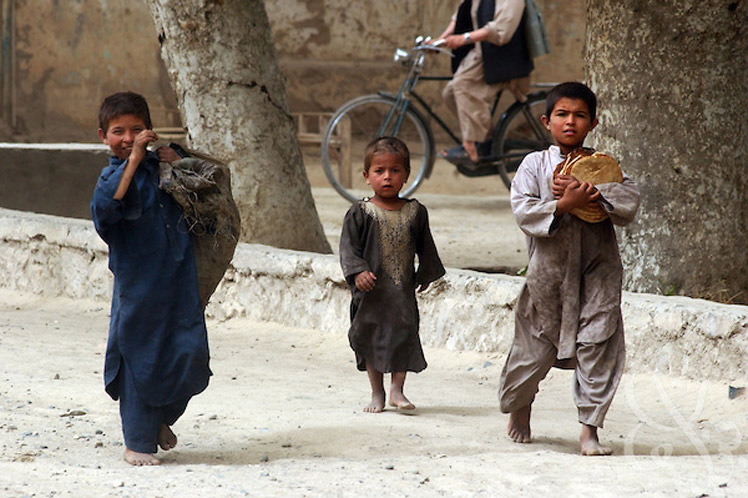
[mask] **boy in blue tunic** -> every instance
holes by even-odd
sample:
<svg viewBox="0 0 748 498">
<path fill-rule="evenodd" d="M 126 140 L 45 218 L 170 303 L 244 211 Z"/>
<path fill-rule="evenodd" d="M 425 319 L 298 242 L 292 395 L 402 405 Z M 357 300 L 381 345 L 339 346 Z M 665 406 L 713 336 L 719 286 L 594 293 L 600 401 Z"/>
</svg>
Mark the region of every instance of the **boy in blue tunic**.
<svg viewBox="0 0 748 498">
<path fill-rule="evenodd" d="M 97 231 L 109 247 L 109 267 L 114 276 L 110 326 L 105 363 L 105 390 L 112 398 L 119 401 L 125 446 L 124 460 L 133 465 L 158 465 L 157 446 L 167 451 L 176 445 L 177 439 L 170 427 L 183 413 L 191 397 L 206 389 L 210 375 L 207 333 L 199 294 L 193 244 L 180 207 L 169 194 L 158 188 L 159 161 L 173 162 L 180 158 L 168 147 L 159 148 L 155 154 L 145 148 L 159 137 L 153 132 L 147 103 L 142 96 L 125 91 L 107 97 L 100 106 L 98 134 L 114 155 L 96 183 L 91 205 L 92 217 Z"/>
</svg>

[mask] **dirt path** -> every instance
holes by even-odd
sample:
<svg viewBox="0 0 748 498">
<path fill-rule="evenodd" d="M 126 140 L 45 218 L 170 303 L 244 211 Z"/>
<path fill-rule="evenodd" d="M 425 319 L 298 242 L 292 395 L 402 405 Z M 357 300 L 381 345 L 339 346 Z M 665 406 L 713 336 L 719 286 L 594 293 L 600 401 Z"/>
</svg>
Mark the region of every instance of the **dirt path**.
<svg viewBox="0 0 748 498">
<path fill-rule="evenodd" d="M 165 465 L 157 468 L 131 468 L 121 460 L 122 447 L 117 405 L 103 393 L 102 372 L 109 303 L 41 298 L 0 290 L 0 497 L 87 496 L 233 497 L 430 496 L 745 496 L 748 492 L 747 397 L 728 400 L 726 384 L 692 382 L 654 375 L 626 375 L 602 433 L 604 442 L 613 444 L 616 457 L 588 458 L 577 456 L 578 425 L 572 399 L 569 372 L 555 371 L 541 387 L 534 409 L 534 444 L 514 445 L 504 435 L 506 416 L 499 413 L 495 392 L 503 359 L 494 355 L 426 349 L 429 369 L 408 379 L 406 392 L 419 407 L 412 415 L 389 410 L 377 416 L 360 411 L 368 396 L 365 374 L 357 373 L 343 332 L 335 335 L 237 319 L 209 325 L 214 376 L 207 391 L 195 398 L 175 427 L 180 446 L 163 456 Z"/>
</svg>

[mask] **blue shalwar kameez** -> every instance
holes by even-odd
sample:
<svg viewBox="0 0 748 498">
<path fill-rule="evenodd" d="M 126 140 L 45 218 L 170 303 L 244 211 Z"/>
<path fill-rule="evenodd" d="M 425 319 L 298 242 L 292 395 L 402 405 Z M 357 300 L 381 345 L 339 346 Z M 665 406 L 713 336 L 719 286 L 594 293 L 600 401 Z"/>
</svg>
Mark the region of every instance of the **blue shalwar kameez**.
<svg viewBox="0 0 748 498">
<path fill-rule="evenodd" d="M 97 231 L 109 247 L 109 267 L 114 276 L 111 316 L 104 372 L 106 392 L 115 400 L 119 399 L 125 444 L 132 451 L 155 454 L 158 430 L 162 424 L 172 425 L 183 412 L 190 398 L 205 389 L 210 375 L 207 335 L 202 305 L 200 301 L 192 240 L 183 219 L 181 209 L 171 196 L 158 188 L 158 157 L 149 151 L 136 171 L 126 194 L 121 200 L 112 199 L 120 182 L 127 160 L 111 157 L 109 166 L 104 168 L 96 186 L 91 204 L 92 217 Z"/>
</svg>

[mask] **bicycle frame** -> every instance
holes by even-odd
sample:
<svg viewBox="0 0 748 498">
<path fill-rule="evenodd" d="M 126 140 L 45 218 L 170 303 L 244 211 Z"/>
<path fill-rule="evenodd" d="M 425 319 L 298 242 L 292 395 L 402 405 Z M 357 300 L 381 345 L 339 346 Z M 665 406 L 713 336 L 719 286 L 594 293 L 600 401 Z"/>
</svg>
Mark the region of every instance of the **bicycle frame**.
<svg viewBox="0 0 748 498">
<path fill-rule="evenodd" d="M 346 199 L 353 201 L 358 198 L 349 191 L 353 187 L 350 179 L 351 153 L 355 146 L 357 155 L 364 156 L 362 145 L 375 136 L 402 135 L 413 141 L 418 161 L 417 169 L 410 186 L 403 195 L 410 195 L 424 179 L 430 177 L 436 157 L 432 118 L 457 146 L 461 144 L 461 139 L 416 90 L 419 80 L 447 82 L 453 77 L 441 75 L 422 75 L 423 65 L 430 52 L 451 52 L 438 46 L 439 41 L 432 45 L 428 38 L 418 37 L 414 47 L 409 51 L 397 48 L 393 60 L 406 67 L 407 73 L 396 94 L 380 91 L 375 94 L 363 95 L 348 101 L 336 110 L 325 127 L 321 145 L 321 159 L 325 173 L 333 187 Z M 476 164 L 450 160 L 461 174 L 470 177 L 499 175 L 506 186 L 510 188 L 511 180 L 510 175 L 528 152 L 545 148 L 548 141 L 545 130 L 534 117 L 544 110 L 545 92 L 530 93 L 525 102 L 515 101 L 496 119 L 501 92 L 497 92 L 490 114 L 492 118 L 492 129 L 489 143 L 492 155 L 487 158 L 485 150 Z M 330 162 L 333 157 L 338 161 L 337 167 Z M 357 139 L 352 140 L 355 131 Z"/>
<path fill-rule="evenodd" d="M 411 105 L 410 96 L 421 106 L 428 116 L 432 118 L 449 136 L 457 145 L 461 144 L 461 140 L 452 130 L 449 126 L 415 90 L 418 80 L 431 81 L 450 81 L 452 76 L 423 76 L 421 73 L 426 54 L 421 48 L 411 61 L 409 72 L 396 95 L 389 92 L 379 91 L 378 94 L 393 99 L 395 104 L 378 129 L 379 136 L 387 134 L 392 119 L 397 114 L 394 128 L 389 132 L 396 135 L 400 130 L 405 113 Z M 522 152 L 488 157 L 485 161 L 490 162 L 506 159 L 511 159 L 523 156 Z M 527 109 L 522 110 L 533 124 L 533 131 L 541 137 L 543 132 L 539 123 L 535 124 L 529 115 Z M 492 106 L 490 114 L 493 117 L 498 106 L 499 101 L 503 92 L 499 90 Z M 513 107 L 522 103 L 516 102 L 503 113 L 499 123 L 503 121 Z"/>
<path fill-rule="evenodd" d="M 405 114 L 410 104 L 409 99 L 404 95 L 412 93 L 414 88 L 418 81 L 423 62 L 426 54 L 419 51 L 410 67 L 409 73 L 395 96 L 395 104 L 378 129 L 379 137 L 386 134 L 397 135 L 400 130 Z M 395 113 L 397 113 L 395 125 L 391 132 L 388 132 L 390 123 Z M 390 93 L 388 96 L 393 97 Z"/>
<path fill-rule="evenodd" d="M 399 125 L 402 121 L 404 112 L 411 104 L 409 98 L 404 95 L 405 91 L 418 102 L 428 116 L 432 118 L 450 137 L 458 145 L 462 143 L 460 139 L 423 98 L 414 89 L 416 81 L 412 81 L 407 87 L 404 83 L 397 95 L 381 91 L 377 94 L 394 99 L 396 104 L 385 120 L 384 124 L 379 129 L 380 135 L 383 134 L 392 118 L 392 114 L 397 111 L 399 115 L 398 124 L 394 131 L 399 131 Z M 488 163 L 508 159 L 515 159 L 524 157 L 525 153 L 519 152 L 517 153 L 501 154 L 484 157 L 482 161 Z M 526 107 L 521 110 L 532 126 L 534 133 L 538 136 L 542 136 L 543 132 L 540 124 L 533 119 Z M 429 81 L 448 81 L 453 78 L 446 76 L 422 76 L 418 79 Z M 499 120 L 500 125 L 515 107 L 525 105 L 521 102 L 515 102 L 508 108 L 504 112 Z M 503 91 L 499 91 L 494 101 L 490 115 L 494 115 Z"/>
</svg>

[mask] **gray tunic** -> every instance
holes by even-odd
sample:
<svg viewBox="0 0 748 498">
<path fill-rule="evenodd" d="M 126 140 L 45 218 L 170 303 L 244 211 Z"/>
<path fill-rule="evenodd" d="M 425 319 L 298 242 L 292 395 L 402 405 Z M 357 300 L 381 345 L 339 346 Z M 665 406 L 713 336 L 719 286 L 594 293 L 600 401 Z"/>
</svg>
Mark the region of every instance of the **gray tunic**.
<svg viewBox="0 0 748 498">
<path fill-rule="evenodd" d="M 419 318 L 415 292 L 417 286 L 430 283 L 444 275 L 445 271 L 437 252 L 429 227 L 427 209 L 415 200 L 408 200 L 400 210 L 390 211 L 381 208 L 366 199 L 352 205 L 344 218 L 339 251 L 343 273 L 352 291 L 351 314 L 351 326 L 349 330 L 349 342 L 356 355 L 358 370 L 366 370 L 367 361 L 379 372 L 421 371 L 427 367 L 418 335 Z M 374 289 L 368 293 L 355 288 L 354 277 L 363 271 L 372 271 L 377 278 Z M 417 254 L 419 262 L 417 272 L 413 261 Z"/>
<path fill-rule="evenodd" d="M 546 150 L 528 155 L 521 165 L 512 183 L 511 196 L 512 209 L 519 226 L 527 236 L 529 260 L 525 284 L 518 299 L 515 311 L 515 341 L 503 373 L 500 394 L 503 411 L 513 411 L 532 402 L 538 383 L 555 361 L 576 365 L 575 401 L 580 409 L 580 421 L 600 427 L 623 370 L 623 324 L 620 310 L 622 279 L 622 269 L 614 226 L 631 223 L 639 205 L 639 192 L 635 183 L 624 173 L 623 182 L 597 185 L 603 197 L 601 204 L 610 217 L 599 223 L 587 223 L 568 213 L 559 217 L 555 216 L 557 202 L 552 196 L 553 169 L 565 159 L 556 145 Z M 530 352 L 527 348 L 538 348 L 544 351 Z"/>
</svg>

